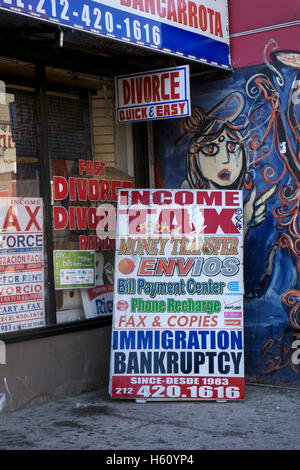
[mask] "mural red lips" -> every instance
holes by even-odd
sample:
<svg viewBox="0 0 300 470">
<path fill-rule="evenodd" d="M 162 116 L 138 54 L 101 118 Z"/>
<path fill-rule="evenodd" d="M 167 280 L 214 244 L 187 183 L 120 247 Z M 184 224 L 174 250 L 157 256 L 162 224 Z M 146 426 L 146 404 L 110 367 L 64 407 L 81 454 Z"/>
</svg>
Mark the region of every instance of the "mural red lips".
<svg viewBox="0 0 300 470">
<path fill-rule="evenodd" d="M 225 169 L 223 170 L 218 173 L 218 177 L 224 181 L 228 181 L 230 178 L 231 172 L 229 170 Z"/>
<path fill-rule="evenodd" d="M 119 271 L 123 274 L 125 275 L 129 274 L 133 272 L 135 268 L 135 264 L 133 262 L 130 258 L 124 258 L 119 262 L 118 267 Z"/>
</svg>

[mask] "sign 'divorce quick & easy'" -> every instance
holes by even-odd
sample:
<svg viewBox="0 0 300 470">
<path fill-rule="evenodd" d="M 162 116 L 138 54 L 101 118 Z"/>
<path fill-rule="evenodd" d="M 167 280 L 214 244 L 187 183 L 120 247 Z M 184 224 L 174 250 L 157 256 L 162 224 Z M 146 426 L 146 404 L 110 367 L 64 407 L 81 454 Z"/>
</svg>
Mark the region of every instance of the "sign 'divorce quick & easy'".
<svg viewBox="0 0 300 470">
<path fill-rule="evenodd" d="M 166 69 L 147 72 L 139 74 L 116 77 L 115 82 L 117 114 L 117 119 L 119 123 L 124 123 L 134 121 L 153 120 L 158 119 L 177 118 L 191 115 L 191 109 L 189 73 L 189 66 L 183 66 Z"/>
<path fill-rule="evenodd" d="M 110 381 L 110 393 L 113 398 L 207 400 L 228 399 L 236 400 L 244 398 L 243 302 L 243 208 L 241 191 L 197 190 L 147 190 L 131 189 L 119 191 L 115 269 L 114 300 Z"/>
</svg>

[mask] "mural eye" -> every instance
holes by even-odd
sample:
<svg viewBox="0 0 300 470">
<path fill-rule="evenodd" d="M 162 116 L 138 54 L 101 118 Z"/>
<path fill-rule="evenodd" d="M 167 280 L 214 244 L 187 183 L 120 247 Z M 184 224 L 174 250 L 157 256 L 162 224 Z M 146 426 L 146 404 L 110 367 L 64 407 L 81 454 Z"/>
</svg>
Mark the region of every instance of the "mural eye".
<svg viewBox="0 0 300 470">
<path fill-rule="evenodd" d="M 213 143 L 208 143 L 210 144 L 205 144 L 201 149 L 201 151 L 204 155 L 209 156 L 215 156 L 219 151 L 219 147 L 217 144 Z"/>
<path fill-rule="evenodd" d="M 229 141 L 228 143 L 227 141 L 227 149 L 229 153 L 234 153 L 236 151 L 238 144 L 238 143 L 233 141 Z"/>
</svg>

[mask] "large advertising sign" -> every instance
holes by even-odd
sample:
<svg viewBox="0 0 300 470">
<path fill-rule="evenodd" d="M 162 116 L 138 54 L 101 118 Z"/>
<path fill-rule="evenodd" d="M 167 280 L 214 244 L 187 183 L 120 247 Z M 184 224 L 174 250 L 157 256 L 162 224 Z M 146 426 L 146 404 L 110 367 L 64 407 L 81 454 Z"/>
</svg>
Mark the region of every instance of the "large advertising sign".
<svg viewBox="0 0 300 470">
<path fill-rule="evenodd" d="M 95 286 L 95 251 L 66 250 L 54 250 L 54 271 L 55 289 L 91 288 Z"/>
<path fill-rule="evenodd" d="M 93 34 L 151 49 L 219 67 L 225 69 L 231 69 L 229 43 L 228 18 L 228 11 L 227 0 L 87 0 L 14 0 L 0 0 L 0 8 L 5 10 L 43 20 Z"/>
<path fill-rule="evenodd" d="M 0 198 L 0 332 L 4 333 L 17 330 L 44 326 L 45 322 L 44 307 L 44 267 L 43 244 L 43 211 L 42 198 Z"/>
<path fill-rule="evenodd" d="M 122 123 L 146 120 L 176 118 L 189 116 L 191 111 L 189 76 L 189 66 L 182 66 L 139 74 L 116 77 L 115 82 L 117 114 L 117 122 Z"/>
<path fill-rule="evenodd" d="M 110 393 L 113 398 L 127 398 L 132 399 L 235 400 L 244 399 L 243 309 L 243 208 L 241 191 L 197 190 L 120 190 L 118 204 L 111 362 L 110 377 Z"/>
</svg>

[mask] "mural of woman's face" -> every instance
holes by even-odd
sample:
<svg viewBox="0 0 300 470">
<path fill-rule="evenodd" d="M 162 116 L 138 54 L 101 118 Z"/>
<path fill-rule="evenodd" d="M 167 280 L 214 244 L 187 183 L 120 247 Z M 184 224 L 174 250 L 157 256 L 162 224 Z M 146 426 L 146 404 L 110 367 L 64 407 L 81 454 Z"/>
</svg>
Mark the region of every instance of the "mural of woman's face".
<svg viewBox="0 0 300 470">
<path fill-rule="evenodd" d="M 224 129 L 222 133 L 215 139 L 204 143 L 199 149 L 196 158 L 202 174 L 204 178 L 210 181 L 214 185 L 218 187 L 228 187 L 235 183 L 240 177 L 243 167 L 243 147 L 237 140 Z"/>
</svg>

